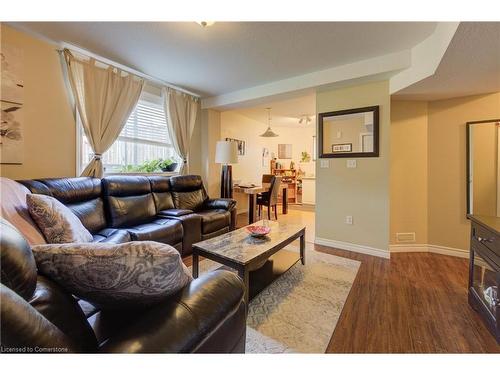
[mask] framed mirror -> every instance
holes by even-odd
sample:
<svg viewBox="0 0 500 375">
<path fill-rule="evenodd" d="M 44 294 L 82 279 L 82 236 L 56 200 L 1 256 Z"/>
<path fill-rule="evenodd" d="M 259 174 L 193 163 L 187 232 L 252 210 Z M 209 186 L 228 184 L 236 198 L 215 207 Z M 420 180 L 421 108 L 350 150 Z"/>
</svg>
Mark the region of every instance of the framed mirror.
<svg viewBox="0 0 500 375">
<path fill-rule="evenodd" d="M 344 110 L 324 113 L 320 113 L 318 117 L 318 142 L 319 158 L 342 158 L 379 157 L 379 106 L 368 107 Z"/>
<path fill-rule="evenodd" d="M 466 163 L 467 171 L 467 214 L 485 216 L 500 217 L 500 152 L 499 148 L 500 136 L 500 119 L 493 120 L 475 121 L 466 123 L 466 151 L 467 159 Z"/>
</svg>

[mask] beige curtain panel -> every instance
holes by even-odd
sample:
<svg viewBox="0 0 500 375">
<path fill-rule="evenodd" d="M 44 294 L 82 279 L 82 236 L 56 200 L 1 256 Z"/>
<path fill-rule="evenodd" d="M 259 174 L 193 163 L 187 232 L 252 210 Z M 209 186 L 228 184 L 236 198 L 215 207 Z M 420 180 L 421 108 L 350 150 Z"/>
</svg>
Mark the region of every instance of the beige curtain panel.
<svg viewBox="0 0 500 375">
<path fill-rule="evenodd" d="M 189 149 L 192 135 L 196 120 L 198 104 L 198 99 L 194 97 L 171 88 L 163 88 L 164 108 L 168 130 L 175 152 L 181 157 L 182 161 L 180 170 L 180 174 L 185 174 L 189 173 Z"/>
<path fill-rule="evenodd" d="M 145 81 L 137 76 L 124 72 L 118 68 L 101 63 L 92 58 L 77 57 L 65 48 L 64 53 L 71 88 L 86 136 L 94 152 L 94 157 L 82 172 L 82 176 L 103 177 L 103 166 L 101 160 L 102 154 L 108 150 L 118 137 L 123 127 L 138 101 Z"/>
</svg>

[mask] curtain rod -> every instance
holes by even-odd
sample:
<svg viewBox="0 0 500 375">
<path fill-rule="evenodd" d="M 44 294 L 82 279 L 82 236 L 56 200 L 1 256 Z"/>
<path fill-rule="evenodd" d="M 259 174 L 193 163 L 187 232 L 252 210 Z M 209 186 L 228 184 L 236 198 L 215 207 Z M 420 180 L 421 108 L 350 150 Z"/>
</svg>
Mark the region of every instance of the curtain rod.
<svg viewBox="0 0 500 375">
<path fill-rule="evenodd" d="M 155 83 L 172 88 L 192 96 L 196 98 L 202 98 L 199 94 L 194 93 L 190 91 L 174 85 L 159 79 L 136 70 L 126 66 L 83 49 L 67 43 L 62 43 L 60 48 L 55 50 L 60 53 L 63 53 L 64 49 L 66 48 L 70 50 L 73 50 L 81 54 L 91 57 L 100 62 L 105 64 L 114 66 L 122 70 L 140 77 L 152 82 Z"/>
</svg>

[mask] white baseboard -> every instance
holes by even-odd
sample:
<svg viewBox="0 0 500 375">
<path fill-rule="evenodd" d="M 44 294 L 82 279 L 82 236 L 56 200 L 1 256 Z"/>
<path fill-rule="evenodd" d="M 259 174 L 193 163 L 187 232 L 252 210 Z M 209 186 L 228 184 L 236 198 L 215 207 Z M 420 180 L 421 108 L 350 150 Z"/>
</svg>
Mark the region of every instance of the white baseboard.
<svg viewBox="0 0 500 375">
<path fill-rule="evenodd" d="M 380 249 L 362 245 L 345 242 L 328 239 L 316 237 L 314 243 L 320 245 L 326 246 L 338 249 L 350 251 L 390 259 L 390 252 L 387 250 Z"/>
<path fill-rule="evenodd" d="M 428 244 L 398 244 L 394 245 L 390 245 L 390 253 L 407 252 L 427 252 L 458 257 L 465 258 L 469 258 L 469 250 L 448 247 L 436 245 Z"/>
<path fill-rule="evenodd" d="M 389 248 L 391 253 L 408 252 L 429 252 L 428 247 L 430 246 L 426 244 L 397 244 L 395 245 L 390 245 Z"/>
<path fill-rule="evenodd" d="M 314 243 L 320 245 L 326 246 L 338 249 L 350 251 L 389 259 L 391 253 L 403 253 L 416 252 L 433 253 L 464 258 L 469 258 L 469 250 L 455 248 L 429 244 L 397 244 L 389 246 L 389 251 L 372 247 L 334 240 L 316 237 Z"/>
<path fill-rule="evenodd" d="M 434 253 L 459 257 L 468 259 L 470 254 L 469 250 L 454 248 L 442 246 L 434 245 L 429 244 L 431 245 L 428 245 L 429 252 Z"/>
</svg>

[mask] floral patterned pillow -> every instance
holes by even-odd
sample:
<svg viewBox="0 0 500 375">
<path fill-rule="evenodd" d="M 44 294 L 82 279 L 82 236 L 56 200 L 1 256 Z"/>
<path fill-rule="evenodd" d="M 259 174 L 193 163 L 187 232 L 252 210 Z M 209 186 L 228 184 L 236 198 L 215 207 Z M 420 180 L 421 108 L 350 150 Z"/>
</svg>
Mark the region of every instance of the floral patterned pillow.
<svg viewBox="0 0 500 375">
<path fill-rule="evenodd" d="M 64 243 L 87 242 L 92 242 L 93 238 L 92 234 L 85 228 L 77 216 L 67 207 L 56 199 L 47 195 L 35 194 L 27 194 L 26 200 L 29 213 L 37 225 L 44 235 L 48 243 Z"/>
<path fill-rule="evenodd" d="M 52 279 L 71 293 L 103 309 L 132 308 L 139 308 L 157 303 L 187 285 L 192 279 L 190 273 L 182 261 L 179 252 L 169 245 L 151 241 L 138 241 L 119 244 L 97 243 L 89 244 L 57 244 L 37 245 L 32 248 L 39 272 Z"/>
</svg>

